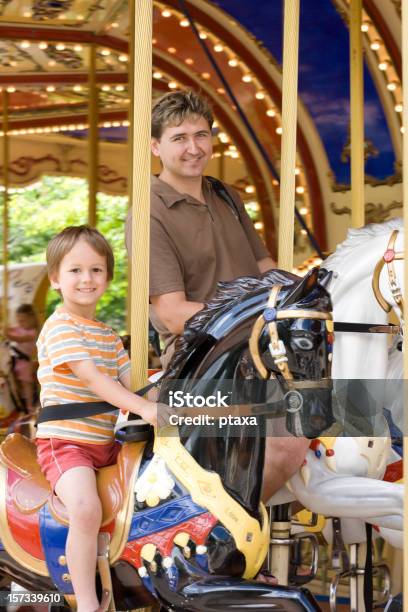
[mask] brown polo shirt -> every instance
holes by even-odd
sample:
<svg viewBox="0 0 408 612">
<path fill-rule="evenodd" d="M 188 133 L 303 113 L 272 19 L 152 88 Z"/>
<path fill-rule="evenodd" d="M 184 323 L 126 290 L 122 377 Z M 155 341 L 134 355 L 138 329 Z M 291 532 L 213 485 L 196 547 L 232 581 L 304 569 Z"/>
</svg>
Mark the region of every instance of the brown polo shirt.
<svg viewBox="0 0 408 612">
<path fill-rule="evenodd" d="M 229 281 L 245 275 L 259 276 L 258 261 L 270 255 L 259 237 L 238 194 L 230 187 L 226 186 L 238 209 L 240 217 L 239 221 L 228 204 L 216 194 L 209 181 L 203 179 L 204 204 L 189 195 L 180 193 L 159 178 L 152 177 L 151 185 L 150 238 L 150 284 L 149 295 L 154 296 L 183 290 L 188 301 L 204 302 L 214 297 L 218 281 Z M 151 307 L 151 321 L 165 341 L 165 360 L 168 364 L 169 350 L 175 338 L 162 324 Z M 129 253 L 131 231 L 130 212 L 126 224 L 126 242 Z"/>
</svg>

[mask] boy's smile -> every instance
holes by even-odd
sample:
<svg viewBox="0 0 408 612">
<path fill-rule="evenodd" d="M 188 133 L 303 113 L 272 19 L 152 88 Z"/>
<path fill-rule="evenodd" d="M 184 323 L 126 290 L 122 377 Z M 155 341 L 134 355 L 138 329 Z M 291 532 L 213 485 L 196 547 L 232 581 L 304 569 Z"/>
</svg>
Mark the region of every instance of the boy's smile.
<svg viewBox="0 0 408 612">
<path fill-rule="evenodd" d="M 64 257 L 60 264 L 58 272 L 51 280 L 52 287 L 60 291 L 62 295 L 65 308 L 73 314 L 89 319 L 94 319 L 96 306 L 99 299 L 103 294 L 108 286 L 106 257 L 97 252 L 82 238 Z"/>
</svg>

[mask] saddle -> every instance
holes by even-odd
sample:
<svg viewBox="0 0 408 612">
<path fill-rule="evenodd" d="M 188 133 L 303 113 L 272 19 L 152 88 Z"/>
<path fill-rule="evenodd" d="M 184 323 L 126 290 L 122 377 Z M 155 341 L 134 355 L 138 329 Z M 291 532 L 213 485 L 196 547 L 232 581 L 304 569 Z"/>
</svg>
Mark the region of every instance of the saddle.
<svg viewBox="0 0 408 612">
<path fill-rule="evenodd" d="M 0 461 L 20 477 L 12 485 L 9 493 L 16 508 L 23 514 L 30 514 L 38 512 L 48 501 L 50 511 L 56 520 L 65 525 L 69 524 L 68 517 L 65 506 L 52 491 L 49 483 L 41 471 L 37 459 L 36 447 L 34 443 L 19 433 L 13 433 L 8 436 L 0 446 Z M 126 496 L 134 470 L 139 465 L 144 445 L 140 443 L 123 444 L 116 464 L 99 469 L 96 475 L 98 492 L 102 506 L 102 520 L 101 527 L 107 525 L 113 521 L 121 508 Z"/>
</svg>

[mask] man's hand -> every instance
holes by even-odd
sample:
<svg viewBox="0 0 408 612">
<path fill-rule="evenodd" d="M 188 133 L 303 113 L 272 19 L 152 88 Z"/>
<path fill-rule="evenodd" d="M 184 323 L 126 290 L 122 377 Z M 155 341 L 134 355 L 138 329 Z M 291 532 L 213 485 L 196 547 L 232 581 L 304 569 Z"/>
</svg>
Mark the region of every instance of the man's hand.
<svg viewBox="0 0 408 612">
<path fill-rule="evenodd" d="M 187 301 L 184 291 L 179 291 L 156 296 L 150 296 L 150 300 L 154 308 L 157 315 L 161 321 L 172 334 L 178 335 L 182 335 L 184 331 L 184 325 L 186 321 L 203 308 L 204 304 L 199 302 Z"/>
</svg>

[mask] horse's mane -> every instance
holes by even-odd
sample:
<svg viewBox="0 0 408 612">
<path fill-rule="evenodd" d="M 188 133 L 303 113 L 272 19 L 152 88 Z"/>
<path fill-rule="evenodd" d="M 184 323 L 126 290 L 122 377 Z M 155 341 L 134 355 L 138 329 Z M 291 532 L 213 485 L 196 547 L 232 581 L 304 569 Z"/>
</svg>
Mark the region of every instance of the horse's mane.
<svg viewBox="0 0 408 612">
<path fill-rule="evenodd" d="M 178 337 L 175 344 L 175 353 L 169 364 L 168 368 L 163 378 L 172 378 L 179 366 L 184 360 L 191 348 L 192 338 L 195 334 L 202 330 L 207 323 L 227 307 L 231 308 L 234 303 L 257 290 L 264 288 L 270 288 L 276 284 L 281 284 L 285 286 L 292 285 L 302 280 L 292 273 L 277 269 L 274 269 L 267 272 L 260 277 L 245 276 L 229 282 L 219 282 L 215 296 L 209 302 L 205 303 L 204 308 L 191 317 L 185 324 L 185 335 Z"/>
<path fill-rule="evenodd" d="M 346 238 L 342 244 L 338 245 L 334 253 L 323 262 L 322 267 L 328 270 L 338 270 L 345 263 L 345 259 L 353 250 L 362 246 L 373 238 L 389 233 L 395 229 L 403 230 L 403 222 L 401 218 L 397 217 L 382 223 L 370 224 L 358 229 L 349 229 Z"/>
</svg>

